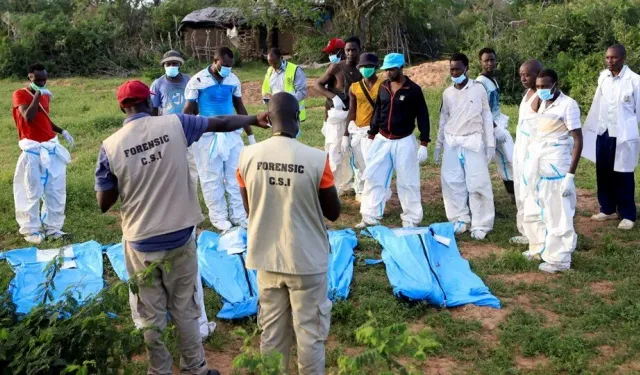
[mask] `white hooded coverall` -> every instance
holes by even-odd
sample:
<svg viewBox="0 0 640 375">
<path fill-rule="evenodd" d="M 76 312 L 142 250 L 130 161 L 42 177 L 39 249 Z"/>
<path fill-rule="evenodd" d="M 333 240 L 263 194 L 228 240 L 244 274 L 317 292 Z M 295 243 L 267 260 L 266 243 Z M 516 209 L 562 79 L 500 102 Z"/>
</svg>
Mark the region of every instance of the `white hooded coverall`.
<svg viewBox="0 0 640 375">
<path fill-rule="evenodd" d="M 246 212 L 243 205 L 238 184 L 235 175 L 238 164 L 239 156 L 244 146 L 240 131 L 225 133 L 206 133 L 196 142 L 191 146 L 199 174 L 201 187 L 205 203 L 209 210 L 209 215 L 212 222 L 229 220 L 233 223 L 239 223 L 246 218 Z M 225 191 L 228 195 L 225 200 Z"/>
<path fill-rule="evenodd" d="M 492 114 L 493 120 L 497 127 L 503 129 L 506 135 L 506 140 L 501 143 L 496 142 L 496 151 L 492 160 L 496 164 L 498 173 L 503 181 L 512 181 L 514 178 L 513 163 L 514 141 L 508 129 L 508 123 L 509 117 L 501 113 L 499 101 L 499 87 L 495 81 L 483 75 L 480 75 L 475 79 L 484 86 L 488 94 L 489 106 Z"/>
<path fill-rule="evenodd" d="M 572 158 L 573 140 L 569 132 L 581 128 L 579 107 L 573 99 L 561 93 L 553 103 L 543 102 L 538 112 L 535 135 L 531 140 L 522 179 L 527 193 L 525 200 L 523 226 L 529 241 L 529 255 L 539 254 L 543 261 L 559 268 L 566 269 L 570 267 L 572 253 L 576 248 L 577 238 L 573 223 L 576 204 L 576 191 L 566 197 L 562 197 L 562 182 L 569 170 Z"/>
<path fill-rule="evenodd" d="M 328 109 L 327 118 L 322 129 L 322 133 L 325 137 L 325 150 L 328 154 L 330 168 L 334 176 L 335 184 L 339 194 L 349 189 L 353 175 L 353 162 L 351 159 L 351 152 L 343 153 L 341 147 L 342 138 L 348 125 L 346 119 L 347 119 L 348 111 L 333 109 Z"/>
<path fill-rule="evenodd" d="M 459 90 L 452 86 L 444 90 L 437 144 L 443 149 L 441 178 L 443 199 L 448 220 L 453 223 L 462 222 L 471 225 L 471 230 L 492 231 L 495 215 L 492 187 L 488 167 L 489 161 L 486 154 L 486 147 L 495 147 L 495 140 L 493 130 L 493 120 L 484 87 L 476 81 L 469 80 L 466 86 Z"/>
<path fill-rule="evenodd" d="M 13 185 L 16 219 L 20 227 L 19 232 L 24 235 L 39 233 L 43 229 L 47 235 L 61 231 L 65 218 L 66 190 L 66 166 L 70 160 L 70 154 L 58 141 L 57 136 L 48 141 L 40 143 L 29 139 L 23 139 L 19 141 L 19 147 L 23 151 L 19 157 L 15 171 Z M 42 199 L 42 212 L 40 216 L 40 203 Z"/>
<path fill-rule="evenodd" d="M 534 92 L 527 100 L 527 96 L 531 92 L 528 90 L 522 100 L 519 109 L 519 117 L 516 132 L 516 137 L 513 155 L 514 191 L 517 210 L 517 228 L 521 235 L 526 236 L 523 226 L 524 210 L 524 200 L 527 193 L 526 186 L 522 183 L 523 179 L 523 169 L 528 150 L 532 137 L 535 137 L 535 130 L 537 114 L 531 107 L 532 103 L 537 96 Z"/>
</svg>

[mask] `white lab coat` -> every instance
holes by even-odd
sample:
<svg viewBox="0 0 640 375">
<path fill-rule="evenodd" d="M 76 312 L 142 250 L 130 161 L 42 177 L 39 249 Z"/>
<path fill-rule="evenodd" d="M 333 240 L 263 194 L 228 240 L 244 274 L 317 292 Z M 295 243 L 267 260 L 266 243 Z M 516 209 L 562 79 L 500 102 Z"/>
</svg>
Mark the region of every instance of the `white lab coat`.
<svg viewBox="0 0 640 375">
<path fill-rule="evenodd" d="M 640 76 L 634 72 L 625 65 L 621 74 L 621 84 L 619 92 L 617 116 L 618 122 L 614 171 L 619 172 L 633 172 L 638 164 L 638 158 L 640 151 L 640 139 L 638 129 L 640 121 Z M 598 86 L 590 109 L 583 128 L 584 136 L 584 143 L 582 156 L 595 163 L 595 150 L 599 121 L 602 113 L 606 113 L 608 103 L 603 98 L 602 83 L 606 78 L 609 71 L 603 71 L 598 80 Z"/>
</svg>

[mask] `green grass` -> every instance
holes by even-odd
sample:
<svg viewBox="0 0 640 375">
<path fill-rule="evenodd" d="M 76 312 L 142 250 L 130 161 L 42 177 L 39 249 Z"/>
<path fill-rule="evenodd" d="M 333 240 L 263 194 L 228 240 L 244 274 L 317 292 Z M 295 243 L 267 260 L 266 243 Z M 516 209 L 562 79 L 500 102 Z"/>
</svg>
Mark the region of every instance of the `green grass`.
<svg viewBox="0 0 640 375">
<path fill-rule="evenodd" d="M 459 311 L 443 310 L 419 303 L 409 304 L 394 298 L 383 266 L 364 266 L 363 258 L 380 257 L 380 248 L 372 239 L 360 238 L 350 299 L 334 304 L 327 364 L 335 368 L 339 355 L 356 346 L 354 330 L 367 319 L 366 311 L 373 311 L 380 321 L 388 323 L 405 321 L 411 325 L 430 326 L 443 346 L 430 353 L 422 368 L 427 368 L 444 357 L 456 363 L 448 372 L 494 374 L 539 373 L 613 373 L 623 364 L 638 366 L 640 358 L 640 287 L 638 230 L 621 233 L 610 223 L 579 231 L 578 251 L 574 256 L 574 269 L 560 276 L 542 278 L 542 282 L 514 282 L 501 279 L 501 275 L 520 276 L 538 272 L 533 264 L 526 262 L 519 254 L 523 249 L 507 242 L 516 232 L 515 211 L 492 165 L 493 180 L 497 214 L 495 228 L 484 243 L 506 251 L 472 259 L 471 265 L 504 303 L 504 316 L 494 329 L 487 329 L 478 318 L 461 316 Z M 101 141 L 118 129 L 124 117 L 115 101 L 115 90 L 124 79 L 75 79 L 51 80 L 50 85 L 56 96 L 52 104 L 52 116 L 60 126 L 69 130 L 76 140 L 68 170 L 68 192 L 65 230 L 73 233 L 73 238 L 65 242 L 47 242 L 43 247 L 56 247 L 66 243 L 95 240 L 105 244 L 119 242 L 121 235 L 118 214 L 101 214 L 96 206 L 93 188 L 95 162 Z M 0 106 L 5 109 L 0 119 L 0 212 L 0 247 L 5 250 L 27 246 L 18 233 L 13 211 L 12 178 L 19 152 L 15 128 L 10 113 L 12 91 L 22 86 L 22 82 L 0 81 Z M 230 333 L 237 325 L 251 331 L 255 328 L 255 318 L 238 322 L 219 322 L 216 334 L 206 342 L 207 350 L 237 354 L 241 343 Z M 303 125 L 301 141 L 322 149 L 322 99 L 311 99 L 308 119 Z M 446 220 L 441 198 L 428 190 L 424 198 L 424 225 Z M 346 197 L 342 217 L 332 228 L 352 227 L 359 220 L 358 207 L 353 197 Z M 576 180 L 578 188 L 595 191 L 595 169 L 592 163 L 582 160 Z M 246 64 L 233 70 L 244 81 L 261 80 L 265 65 Z M 441 90 L 426 90 L 433 127 L 431 137 L 435 139 Z M 421 169 L 422 179 L 431 186 L 439 186 L 439 169 L 430 161 Z M 213 318 L 221 306 L 220 298 L 211 290 L 205 289 L 205 302 L 208 315 Z M 12 275 L 8 266 L 2 262 L 0 266 L 0 288 L 5 289 Z M 383 223 L 394 227 L 401 224 L 398 210 L 388 210 Z M 507 106 L 503 109 L 511 119 L 511 130 L 514 134 L 518 107 Z M 610 284 L 610 292 L 603 294 L 593 289 L 593 282 Z M 519 364 L 522 358 L 541 359 L 537 368 Z M 464 235 L 458 240 L 462 251 L 472 243 L 470 237 Z M 589 207 L 579 206 L 577 218 L 592 214 Z M 612 348 L 613 355 L 601 357 L 599 349 L 604 346 Z M 135 373 L 144 373 L 144 366 L 138 363 L 131 366 Z M 255 130 L 259 140 L 270 136 L 266 130 Z M 252 105 L 247 108 L 252 114 L 264 107 Z M 201 228 L 213 229 L 206 220 Z M 169 340 L 171 347 L 175 349 L 175 341 Z"/>
</svg>

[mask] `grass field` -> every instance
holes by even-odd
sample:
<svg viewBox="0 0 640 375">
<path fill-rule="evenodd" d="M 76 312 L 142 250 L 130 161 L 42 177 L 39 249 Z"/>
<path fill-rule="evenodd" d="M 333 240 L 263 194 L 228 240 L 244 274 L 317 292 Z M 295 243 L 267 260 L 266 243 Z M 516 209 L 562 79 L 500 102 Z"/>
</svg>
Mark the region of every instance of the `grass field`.
<svg viewBox="0 0 640 375">
<path fill-rule="evenodd" d="M 330 340 L 327 349 L 327 366 L 335 370 L 339 355 L 359 353 L 360 349 L 355 341 L 354 330 L 367 320 L 367 312 L 371 311 L 384 323 L 406 321 L 414 331 L 428 327 L 435 332 L 441 347 L 429 353 L 428 360 L 413 364 L 426 373 L 538 374 L 561 373 L 640 373 L 640 257 L 638 231 L 621 232 L 616 229 L 617 223 L 593 224 L 587 218 L 598 210 L 595 195 L 595 166 L 584 159 L 579 167 L 576 183 L 579 189 L 576 223 L 579 239 L 572 270 L 560 275 L 547 275 L 538 272 L 535 264 L 527 262 L 519 255 L 524 249 L 508 243 L 509 238 L 516 233 L 515 210 L 492 166 L 496 211 L 495 228 L 483 242 L 472 241 L 467 233 L 459 238 L 459 247 L 475 271 L 501 300 L 504 309 L 495 310 L 471 306 L 445 310 L 421 304 L 408 304 L 394 298 L 383 266 L 364 266 L 363 258 L 379 257 L 381 249 L 371 240 L 359 236 L 354 280 L 349 300 L 334 305 Z M 100 79 L 74 78 L 50 81 L 49 86 L 56 96 L 52 104 L 52 118 L 75 137 L 76 143 L 68 169 L 68 188 L 65 230 L 74 234 L 66 243 L 94 240 L 104 244 L 119 242 L 121 237 L 118 213 L 100 214 L 93 191 L 95 162 L 101 141 L 119 128 L 124 117 L 115 101 L 115 90 L 124 79 Z M 0 182 L 0 248 L 7 250 L 27 246 L 18 233 L 13 210 L 12 179 L 19 152 L 15 128 L 11 116 L 11 94 L 22 82 L 0 81 Z M 232 359 L 239 351 L 242 342 L 230 333 L 237 325 L 251 331 L 256 327 L 254 319 L 240 322 L 219 322 L 217 331 L 206 343 L 209 365 L 228 371 Z M 423 187 L 424 224 L 446 221 L 440 188 L 439 169 L 430 161 L 421 168 Z M 321 99 L 311 100 L 308 119 L 303 125 L 302 142 L 319 148 L 323 147 Z M 343 215 L 331 228 L 353 227 L 359 220 L 359 207 L 353 197 L 346 197 L 343 203 Z M 425 92 L 431 113 L 432 139 L 436 135 L 441 90 L 430 89 Z M 396 197 L 388 205 L 383 224 L 390 226 L 400 226 L 400 206 Z M 206 308 L 211 320 L 222 305 L 214 291 L 206 290 Z M 263 71 L 253 65 L 235 70 L 242 80 L 260 79 Z M 5 289 L 13 274 L 4 262 L 0 267 L 0 288 Z M 511 132 L 515 133 L 516 106 L 505 106 L 504 111 L 511 119 Z M 269 134 L 264 130 L 256 130 L 257 139 L 265 139 Z M 144 374 L 144 364 L 140 361 L 131 368 Z M 109 281 L 114 275 L 106 261 L 106 276 Z M 58 247 L 63 242 L 48 242 L 44 247 Z M 260 110 L 260 106 L 248 106 L 250 114 Z M 213 229 L 206 220 L 201 228 Z"/>
</svg>

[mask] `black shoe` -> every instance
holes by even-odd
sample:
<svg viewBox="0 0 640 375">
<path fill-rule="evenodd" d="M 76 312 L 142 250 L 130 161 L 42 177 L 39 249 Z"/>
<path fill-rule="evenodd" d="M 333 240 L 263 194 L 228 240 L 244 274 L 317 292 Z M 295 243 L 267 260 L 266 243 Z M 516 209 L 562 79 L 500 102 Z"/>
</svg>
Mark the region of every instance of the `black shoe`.
<svg viewBox="0 0 640 375">
<path fill-rule="evenodd" d="M 209 369 L 207 375 L 220 375 L 220 372 L 216 369 Z"/>
</svg>

